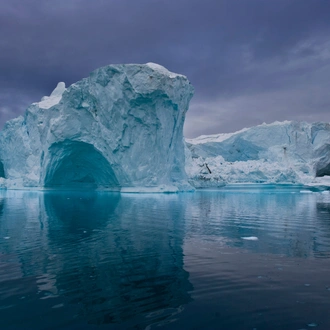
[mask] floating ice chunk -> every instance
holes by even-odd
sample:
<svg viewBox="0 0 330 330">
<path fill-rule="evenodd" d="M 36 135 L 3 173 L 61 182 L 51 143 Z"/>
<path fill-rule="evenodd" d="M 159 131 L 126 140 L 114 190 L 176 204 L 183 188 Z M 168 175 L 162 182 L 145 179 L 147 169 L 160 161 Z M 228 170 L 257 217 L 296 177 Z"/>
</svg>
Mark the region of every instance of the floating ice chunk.
<svg viewBox="0 0 330 330">
<path fill-rule="evenodd" d="M 258 239 L 258 237 L 252 236 L 248 237 L 240 237 L 245 240 L 257 241 Z"/>
<path fill-rule="evenodd" d="M 62 303 L 60 304 L 59 304 L 52 306 L 52 309 L 56 309 L 59 308 L 64 307 L 64 304 Z"/>
<path fill-rule="evenodd" d="M 4 239 L 8 240 L 9 239 L 11 238 L 9 237 L 4 237 Z"/>
</svg>

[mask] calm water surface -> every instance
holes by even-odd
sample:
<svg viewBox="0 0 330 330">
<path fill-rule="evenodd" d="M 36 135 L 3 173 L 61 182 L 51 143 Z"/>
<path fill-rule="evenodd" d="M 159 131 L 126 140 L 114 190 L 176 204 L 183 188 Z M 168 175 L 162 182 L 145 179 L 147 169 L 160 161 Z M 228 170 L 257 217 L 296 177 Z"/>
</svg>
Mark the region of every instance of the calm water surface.
<svg viewBox="0 0 330 330">
<path fill-rule="evenodd" d="M 42 192 L 0 191 L 0 329 L 218 329 L 325 329 L 330 330 L 330 193 L 303 193 L 298 189 L 283 189 L 243 190 L 226 190 L 176 194 L 126 194 L 91 192 Z"/>
</svg>

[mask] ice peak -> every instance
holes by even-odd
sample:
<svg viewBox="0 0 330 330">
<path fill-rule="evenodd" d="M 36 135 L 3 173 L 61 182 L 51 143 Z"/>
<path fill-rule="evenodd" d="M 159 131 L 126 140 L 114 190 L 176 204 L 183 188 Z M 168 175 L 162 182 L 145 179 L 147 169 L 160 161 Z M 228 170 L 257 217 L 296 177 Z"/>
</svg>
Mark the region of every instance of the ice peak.
<svg viewBox="0 0 330 330">
<path fill-rule="evenodd" d="M 66 89 L 65 84 L 64 82 L 59 82 L 56 87 L 51 94 L 50 97 L 62 96 L 62 95 L 65 90 Z"/>
<path fill-rule="evenodd" d="M 66 90 L 64 82 L 59 82 L 56 87 L 53 91 L 50 96 L 46 96 L 42 98 L 41 102 L 38 103 L 39 107 L 44 109 L 48 109 L 55 105 L 59 103 L 65 90 Z"/>
<path fill-rule="evenodd" d="M 160 65 L 155 63 L 150 62 L 146 64 L 149 67 L 153 70 L 165 75 L 171 78 L 182 77 L 183 77 L 183 75 L 177 74 L 170 71 L 164 67 Z"/>
</svg>

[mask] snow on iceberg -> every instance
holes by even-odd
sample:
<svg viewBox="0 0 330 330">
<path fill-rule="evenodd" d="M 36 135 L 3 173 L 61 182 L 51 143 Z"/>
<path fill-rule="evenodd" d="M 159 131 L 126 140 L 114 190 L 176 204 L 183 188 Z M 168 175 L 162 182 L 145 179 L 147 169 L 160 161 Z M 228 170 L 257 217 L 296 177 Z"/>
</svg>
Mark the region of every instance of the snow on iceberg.
<svg viewBox="0 0 330 330">
<path fill-rule="evenodd" d="M 48 98 L 48 96 L 44 96 L 40 102 L 38 104 L 39 108 L 48 109 L 53 106 L 59 103 L 65 90 L 65 83 L 63 82 L 59 82 L 57 86 L 54 90 Z"/>
<path fill-rule="evenodd" d="M 261 125 L 229 134 L 220 134 L 200 137 L 186 140 L 186 170 L 192 185 L 197 188 L 219 187 L 230 183 L 263 183 L 276 184 L 285 183 L 318 186 L 330 186 L 327 178 L 330 174 L 330 123 L 311 123 L 286 121 Z"/>
<path fill-rule="evenodd" d="M 45 97 L 38 103 L 34 103 L 26 110 L 25 115 L 8 122 L 0 133 L 0 186 L 14 189 L 31 187 L 44 188 L 83 188 L 104 189 L 133 192 L 138 191 L 175 191 L 192 189 L 187 180 L 184 166 L 185 160 L 184 155 L 183 126 L 186 112 L 194 89 L 185 76 L 172 73 L 159 65 L 149 64 L 110 65 L 96 70 L 88 77 L 66 88 L 64 83 L 60 83 L 49 97 Z"/>
</svg>

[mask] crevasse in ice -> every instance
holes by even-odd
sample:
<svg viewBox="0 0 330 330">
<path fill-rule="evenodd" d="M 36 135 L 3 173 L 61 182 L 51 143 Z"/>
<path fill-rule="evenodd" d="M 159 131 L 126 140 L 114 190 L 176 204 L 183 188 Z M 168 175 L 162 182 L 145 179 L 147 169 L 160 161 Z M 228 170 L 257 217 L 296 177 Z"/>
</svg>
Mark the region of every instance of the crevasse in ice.
<svg viewBox="0 0 330 330">
<path fill-rule="evenodd" d="M 88 77 L 66 88 L 64 83 L 60 83 L 49 97 L 45 97 L 38 103 L 33 103 L 26 111 L 24 115 L 7 122 L 0 134 L 0 182 L 3 188 L 25 188 L 29 187 L 48 188 L 86 188 L 128 191 L 176 191 L 192 189 L 187 180 L 184 166 L 185 162 L 183 134 L 183 126 L 186 112 L 194 90 L 186 77 L 171 72 L 159 65 L 149 63 L 144 65 L 135 64 L 121 65 L 110 65 L 96 70 Z"/>
</svg>

